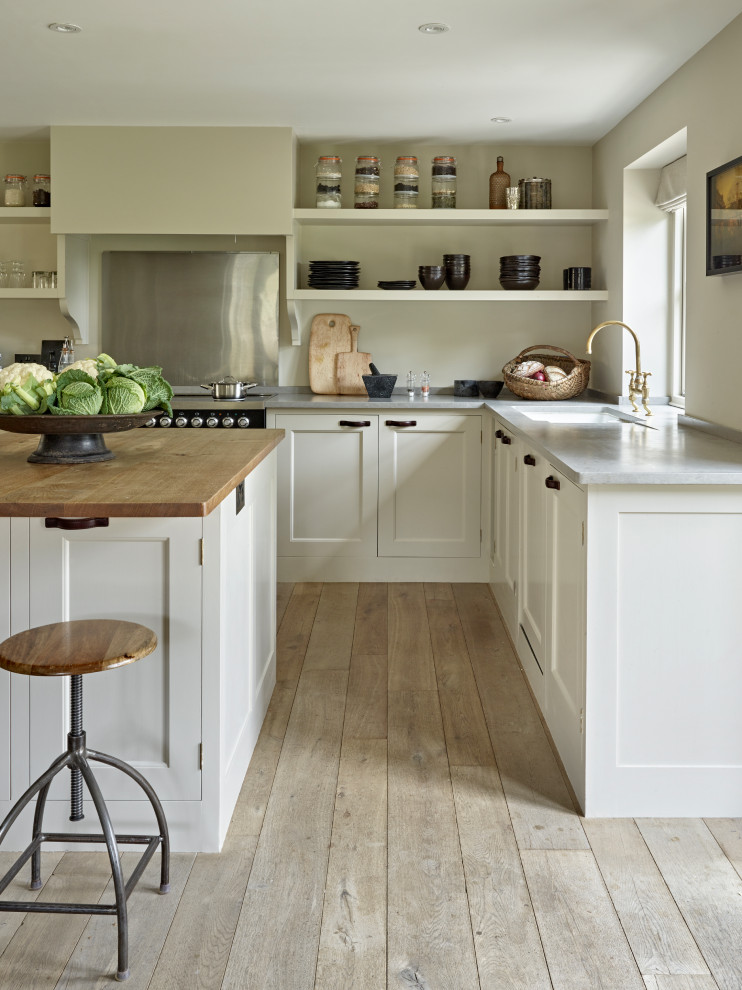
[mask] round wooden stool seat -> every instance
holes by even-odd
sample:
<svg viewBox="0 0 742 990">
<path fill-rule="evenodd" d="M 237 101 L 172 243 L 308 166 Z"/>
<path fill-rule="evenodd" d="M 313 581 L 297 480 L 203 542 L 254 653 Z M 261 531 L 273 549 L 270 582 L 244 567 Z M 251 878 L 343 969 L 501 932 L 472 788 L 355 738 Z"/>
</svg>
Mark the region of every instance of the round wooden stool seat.
<svg viewBox="0 0 742 990">
<path fill-rule="evenodd" d="M 39 676 L 58 675 L 76 675 L 97 672 L 131 663 L 152 653 L 158 644 L 156 634 L 148 628 L 135 622 L 103 619 L 92 619 L 54 623 L 33 628 L 10 637 L 0 644 L 0 667 L 14 673 Z"/>
</svg>

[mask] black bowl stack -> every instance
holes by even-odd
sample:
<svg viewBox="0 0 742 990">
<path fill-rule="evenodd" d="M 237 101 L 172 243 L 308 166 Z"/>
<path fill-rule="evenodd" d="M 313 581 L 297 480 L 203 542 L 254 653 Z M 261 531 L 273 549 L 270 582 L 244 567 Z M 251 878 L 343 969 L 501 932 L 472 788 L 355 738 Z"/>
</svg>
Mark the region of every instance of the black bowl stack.
<svg viewBox="0 0 742 990">
<path fill-rule="evenodd" d="M 500 261 L 500 283 L 503 289 L 510 290 L 524 290 L 536 288 L 540 280 L 540 256 L 526 255 L 514 255 L 512 256 L 501 256 Z"/>
<path fill-rule="evenodd" d="M 445 269 L 445 282 L 448 288 L 456 290 L 463 290 L 469 282 L 471 272 L 470 263 L 470 256 L 465 254 L 444 254 L 443 258 Z"/>
<path fill-rule="evenodd" d="M 323 289 L 353 289 L 358 287 L 360 272 L 360 263 L 356 261 L 313 260 L 309 262 L 309 276 L 308 283 L 310 288 Z"/>
</svg>

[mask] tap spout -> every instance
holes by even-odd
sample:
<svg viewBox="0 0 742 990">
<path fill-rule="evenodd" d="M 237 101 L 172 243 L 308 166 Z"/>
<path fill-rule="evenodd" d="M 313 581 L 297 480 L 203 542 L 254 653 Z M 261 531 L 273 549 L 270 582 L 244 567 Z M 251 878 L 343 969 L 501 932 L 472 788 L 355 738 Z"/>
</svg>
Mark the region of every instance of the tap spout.
<svg viewBox="0 0 742 990">
<path fill-rule="evenodd" d="M 634 338 L 636 354 L 636 366 L 635 370 L 638 375 L 642 374 L 641 369 L 640 344 L 636 333 L 626 324 L 620 321 L 606 321 L 595 327 L 591 332 L 588 338 L 586 346 L 586 353 L 591 354 L 592 342 L 597 333 L 603 328 L 610 325 L 618 325 L 624 327 Z"/>
</svg>

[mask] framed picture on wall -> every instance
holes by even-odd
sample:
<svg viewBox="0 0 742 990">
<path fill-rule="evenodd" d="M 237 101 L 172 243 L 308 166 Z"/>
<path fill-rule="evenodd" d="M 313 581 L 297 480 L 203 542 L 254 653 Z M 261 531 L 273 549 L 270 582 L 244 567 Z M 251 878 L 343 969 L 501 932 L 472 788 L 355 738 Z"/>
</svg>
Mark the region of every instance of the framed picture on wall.
<svg viewBox="0 0 742 990">
<path fill-rule="evenodd" d="M 707 173 L 706 246 L 706 275 L 722 275 L 742 271 L 742 156 Z"/>
</svg>

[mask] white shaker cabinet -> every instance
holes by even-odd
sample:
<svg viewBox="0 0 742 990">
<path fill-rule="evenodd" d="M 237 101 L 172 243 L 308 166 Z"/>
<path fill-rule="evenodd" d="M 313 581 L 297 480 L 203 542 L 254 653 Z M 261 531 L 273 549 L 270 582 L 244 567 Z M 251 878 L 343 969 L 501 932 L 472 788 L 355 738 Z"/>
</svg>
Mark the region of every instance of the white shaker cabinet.
<svg viewBox="0 0 742 990">
<path fill-rule="evenodd" d="M 279 580 L 292 581 L 486 580 L 487 561 L 481 547 L 482 461 L 482 415 L 436 413 L 416 407 L 378 411 L 365 408 L 328 412 L 293 411 L 273 413 L 270 425 L 286 430 L 286 438 L 279 448 L 278 515 Z"/>
<path fill-rule="evenodd" d="M 545 636 L 545 716 L 553 739 L 580 802 L 584 806 L 584 771 L 585 737 L 584 733 L 586 612 L 586 522 L 587 500 L 584 492 L 552 468 L 544 482 L 546 497 L 546 578 L 547 582 Z"/>
<path fill-rule="evenodd" d="M 579 799 L 584 802 L 584 741 L 586 606 L 586 562 L 585 529 L 587 505 L 586 493 L 561 475 L 526 437 L 517 437 L 506 423 L 496 418 L 493 442 L 493 524 L 492 587 L 521 663 Z"/>
<path fill-rule="evenodd" d="M 276 427 L 286 430 L 285 440 L 278 449 L 279 474 L 278 501 L 279 532 L 278 549 L 279 556 L 376 556 L 377 530 L 378 450 L 378 416 L 352 411 L 348 413 L 276 415 Z"/>
<path fill-rule="evenodd" d="M 481 416 L 417 414 L 403 410 L 381 416 L 379 435 L 379 555 L 407 557 L 480 557 L 481 455 Z"/>
</svg>

